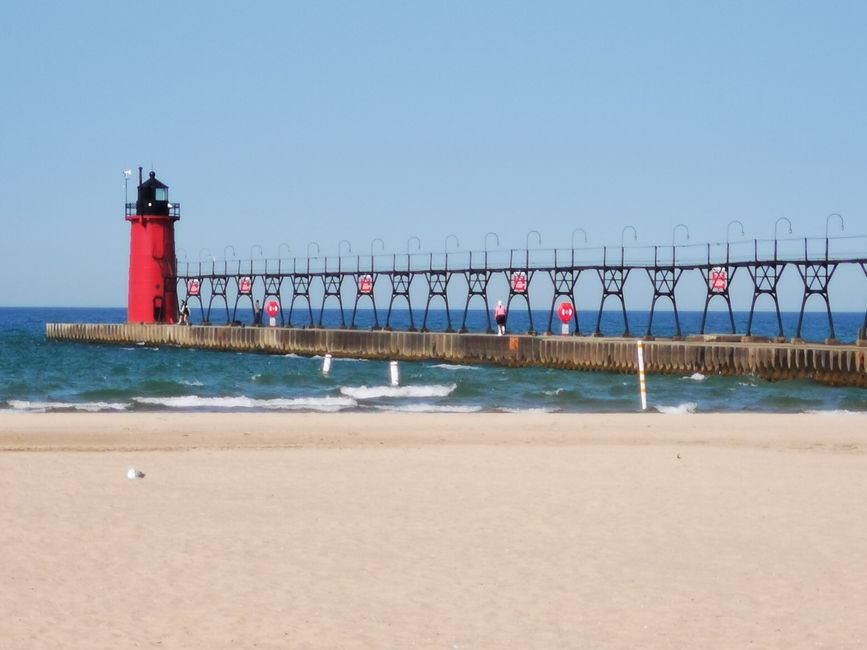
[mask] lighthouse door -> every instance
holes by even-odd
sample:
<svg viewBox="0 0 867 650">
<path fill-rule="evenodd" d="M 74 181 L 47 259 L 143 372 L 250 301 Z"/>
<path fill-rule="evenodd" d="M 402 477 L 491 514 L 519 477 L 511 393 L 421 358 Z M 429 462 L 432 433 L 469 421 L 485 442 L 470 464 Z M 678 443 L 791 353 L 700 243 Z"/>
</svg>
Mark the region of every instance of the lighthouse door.
<svg viewBox="0 0 867 650">
<path fill-rule="evenodd" d="M 155 296 L 153 301 L 154 309 L 154 322 L 158 323 L 162 322 L 163 303 L 163 299 L 160 295 L 156 297 Z"/>
</svg>

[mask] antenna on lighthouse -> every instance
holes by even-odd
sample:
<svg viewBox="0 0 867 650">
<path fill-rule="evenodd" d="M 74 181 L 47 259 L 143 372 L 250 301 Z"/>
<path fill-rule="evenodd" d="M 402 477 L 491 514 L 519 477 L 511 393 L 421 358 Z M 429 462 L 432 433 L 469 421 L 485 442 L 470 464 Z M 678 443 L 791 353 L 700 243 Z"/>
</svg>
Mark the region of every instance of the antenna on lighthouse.
<svg viewBox="0 0 867 650">
<path fill-rule="evenodd" d="M 131 168 L 123 171 L 124 178 L 125 198 L 125 208 L 128 201 L 128 182 L 132 172 Z"/>
</svg>

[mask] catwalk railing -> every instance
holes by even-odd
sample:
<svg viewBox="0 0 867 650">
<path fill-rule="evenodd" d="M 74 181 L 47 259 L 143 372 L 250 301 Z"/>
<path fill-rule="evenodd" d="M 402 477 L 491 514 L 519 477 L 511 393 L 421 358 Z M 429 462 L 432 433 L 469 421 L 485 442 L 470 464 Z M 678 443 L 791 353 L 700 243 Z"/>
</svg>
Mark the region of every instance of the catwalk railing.
<svg viewBox="0 0 867 650">
<path fill-rule="evenodd" d="M 701 334 L 706 330 L 708 309 L 714 301 L 726 304 L 731 332 L 737 334 L 731 295 L 732 283 L 748 283 L 751 297 L 745 335 L 752 335 L 753 317 L 760 299 L 773 303 L 780 338 L 784 336 L 779 297 L 780 283 L 789 266 L 796 270 L 802 298 L 795 338 L 801 338 L 804 313 L 810 298 L 824 303 L 831 339 L 837 338 L 828 287 L 839 267 L 854 267 L 867 277 L 867 235 L 846 237 L 749 240 L 723 243 L 542 249 L 532 248 L 501 250 L 387 253 L 276 258 L 177 260 L 177 276 L 165 280 L 198 313 L 203 323 L 236 322 L 239 308 L 254 309 L 255 302 L 278 302 L 277 320 L 281 326 L 297 327 L 292 318 L 305 311 L 304 326 L 323 327 L 325 308 L 337 305 L 342 327 L 355 328 L 359 307 L 373 310 L 373 328 L 391 329 L 395 307 L 405 306 L 409 312 L 409 331 L 428 331 L 428 318 L 432 307 L 446 309 L 446 332 L 466 332 L 468 311 L 483 306 L 487 315 L 488 331 L 492 331 L 489 294 L 494 277 L 506 281 L 505 305 L 510 310 L 514 303 L 527 310 L 530 333 L 537 333 L 531 303 L 540 304 L 540 295 L 551 304 L 546 331 L 550 332 L 555 310 L 562 301 L 575 302 L 578 281 L 592 282 L 602 289 L 593 333 L 599 335 L 604 306 L 612 300 L 620 304 L 625 336 L 631 336 L 624 285 L 632 273 L 646 275 L 651 301 L 647 336 L 652 334 L 657 304 L 664 299 L 672 305 L 677 336 L 683 335 L 678 308 L 678 285 L 685 273 L 699 274 L 705 289 Z M 425 304 L 420 328 L 416 327 L 412 303 L 421 297 Z M 579 334 L 578 311 L 589 306 L 576 304 L 572 332 Z M 867 328 L 867 304 L 863 325 Z"/>
</svg>

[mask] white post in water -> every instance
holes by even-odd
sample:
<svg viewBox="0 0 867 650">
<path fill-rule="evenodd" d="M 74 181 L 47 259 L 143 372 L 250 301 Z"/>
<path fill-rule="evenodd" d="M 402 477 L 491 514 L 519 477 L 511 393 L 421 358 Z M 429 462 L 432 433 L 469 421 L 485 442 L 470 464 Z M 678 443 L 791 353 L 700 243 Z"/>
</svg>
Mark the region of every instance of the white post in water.
<svg viewBox="0 0 867 650">
<path fill-rule="evenodd" d="M 332 354 L 325 354 L 323 361 L 322 373 L 327 376 L 330 372 L 331 367 L 332 363 Z"/>
<path fill-rule="evenodd" d="M 397 387 L 399 384 L 399 369 L 397 361 L 390 361 L 390 383 L 392 387 Z"/>
<path fill-rule="evenodd" d="M 647 410 L 646 382 L 645 381 L 645 370 L 643 348 L 643 341 L 638 339 L 636 343 L 637 347 L 637 354 L 639 378 L 640 397 L 641 399 L 642 410 Z"/>
</svg>

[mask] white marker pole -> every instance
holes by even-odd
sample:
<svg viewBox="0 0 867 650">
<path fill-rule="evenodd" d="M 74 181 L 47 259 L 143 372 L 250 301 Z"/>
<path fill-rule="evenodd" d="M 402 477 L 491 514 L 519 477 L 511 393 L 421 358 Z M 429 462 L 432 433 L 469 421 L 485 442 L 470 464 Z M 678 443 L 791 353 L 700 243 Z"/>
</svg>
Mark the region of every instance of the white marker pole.
<svg viewBox="0 0 867 650">
<path fill-rule="evenodd" d="M 639 382 L 641 402 L 643 411 L 647 409 L 647 402 L 644 359 L 643 346 L 643 341 L 638 339 L 636 343 L 637 347 L 637 354 L 639 378 Z"/>
<path fill-rule="evenodd" d="M 332 363 L 332 354 L 325 354 L 323 362 L 322 373 L 327 376 L 330 372 L 331 367 Z"/>
<path fill-rule="evenodd" d="M 397 387 L 399 384 L 399 369 L 397 361 L 390 361 L 390 382 L 392 387 Z"/>
</svg>

